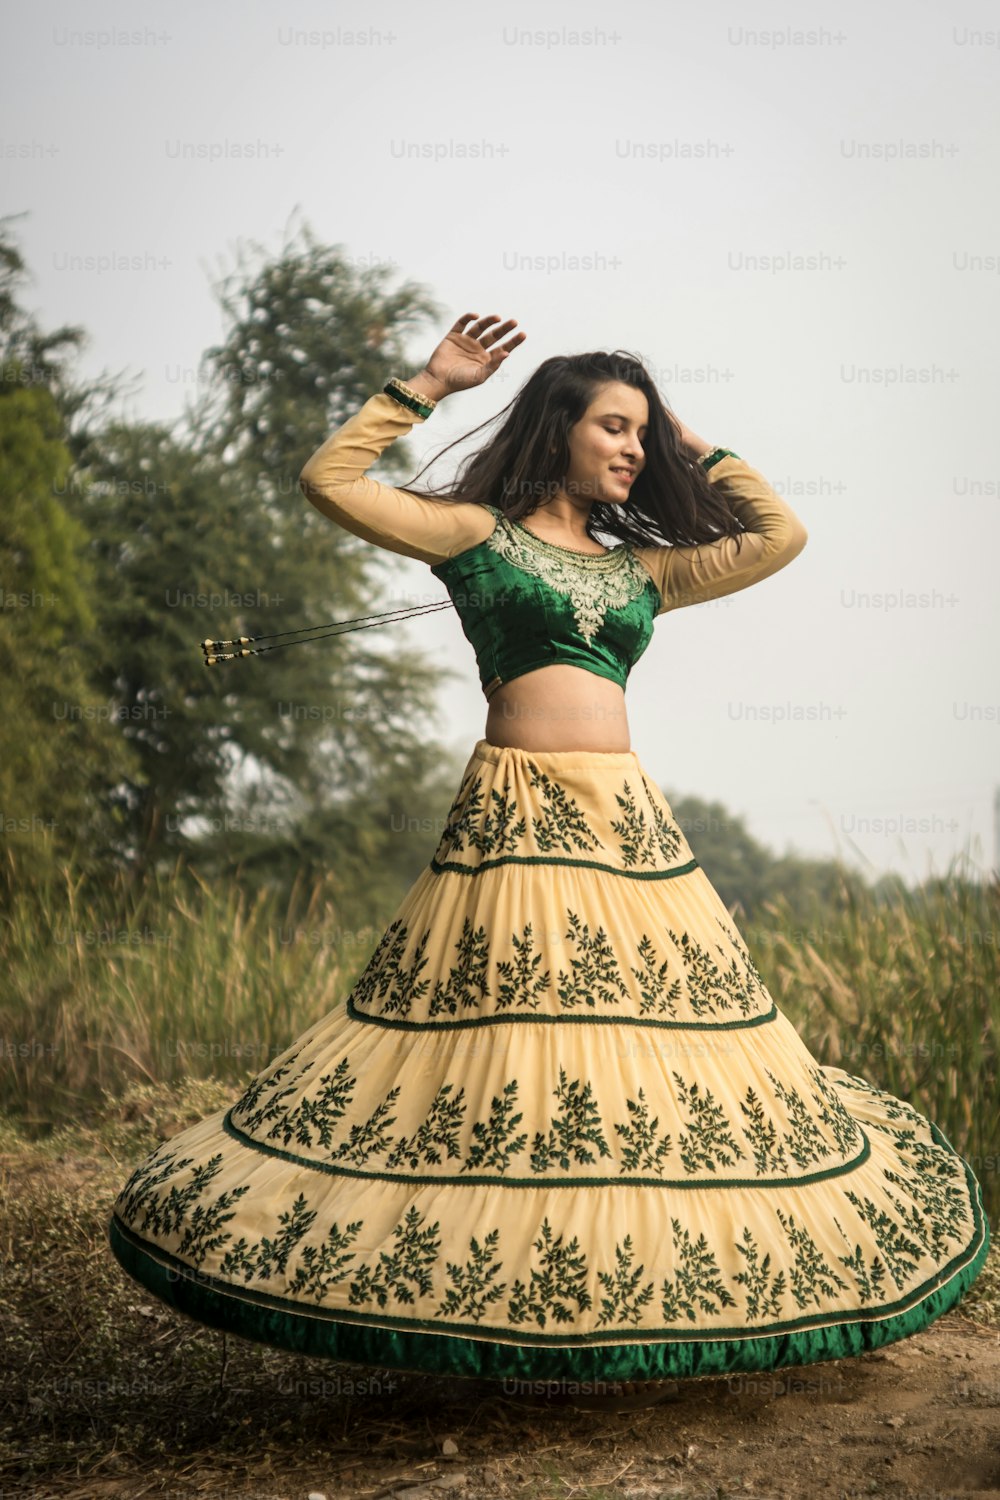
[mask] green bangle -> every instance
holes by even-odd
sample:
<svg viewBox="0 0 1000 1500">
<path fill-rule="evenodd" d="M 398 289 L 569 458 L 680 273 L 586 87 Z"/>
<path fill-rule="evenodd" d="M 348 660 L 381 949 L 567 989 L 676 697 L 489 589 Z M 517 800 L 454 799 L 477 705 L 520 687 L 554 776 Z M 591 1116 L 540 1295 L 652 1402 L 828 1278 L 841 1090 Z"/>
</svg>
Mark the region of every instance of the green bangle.
<svg viewBox="0 0 1000 1500">
<path fill-rule="evenodd" d="M 433 412 L 437 403 L 431 399 L 420 395 L 397 378 L 393 378 L 384 385 L 383 391 L 399 403 L 423 418 L 429 417 Z"/>
<path fill-rule="evenodd" d="M 697 461 L 706 471 L 727 456 L 731 456 L 740 460 L 741 456 L 731 450 L 720 447 L 715 447 L 706 454 L 701 456 Z"/>
</svg>

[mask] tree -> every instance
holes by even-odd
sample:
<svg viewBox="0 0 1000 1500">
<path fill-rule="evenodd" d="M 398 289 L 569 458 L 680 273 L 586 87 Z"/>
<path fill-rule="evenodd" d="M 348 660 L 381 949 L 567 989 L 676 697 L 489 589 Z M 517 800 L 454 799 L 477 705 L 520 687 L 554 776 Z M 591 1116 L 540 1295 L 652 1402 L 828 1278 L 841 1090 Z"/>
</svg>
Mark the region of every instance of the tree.
<svg viewBox="0 0 1000 1500">
<path fill-rule="evenodd" d="M 667 801 L 694 854 L 726 905 L 735 912 L 737 922 L 768 922 L 765 906 L 784 895 L 795 918 L 807 924 L 823 909 L 829 914 L 841 903 L 843 890 L 861 891 L 867 885 L 861 876 L 831 861 L 776 855 L 752 837 L 742 818 L 730 813 L 721 802 L 709 802 L 692 795 L 675 797 L 667 793 Z"/>
<path fill-rule="evenodd" d="M 127 792 L 136 856 L 142 863 L 181 853 L 241 860 L 257 871 L 295 864 L 296 851 L 319 826 L 369 828 L 369 858 L 355 866 L 344 847 L 328 849 L 327 859 L 344 860 L 345 877 L 368 879 L 379 858 L 399 868 L 426 838 L 395 834 L 386 825 L 386 795 L 425 811 L 428 793 L 441 800 L 435 769 L 441 753 L 428 734 L 440 669 L 413 649 L 391 652 L 399 627 L 389 626 L 205 670 L 198 642 L 378 613 L 383 607 L 378 582 L 399 560 L 334 527 L 305 502 L 296 482 L 303 463 L 324 437 L 405 364 L 402 332 L 437 309 L 416 286 L 386 291 L 387 268 L 354 270 L 339 250 L 318 245 L 307 232 L 272 260 L 255 250 L 221 286 L 220 297 L 228 327 L 224 343 L 205 354 L 206 396 L 187 411 L 181 430 L 116 423 L 90 436 L 79 456 L 83 506 L 101 581 L 101 623 L 114 647 L 103 668 L 103 686 L 130 713 L 125 722 L 139 769 Z M 245 839 L 237 826 L 222 842 L 204 834 L 248 806 L 255 810 Z M 404 444 L 395 444 L 382 467 L 396 474 L 408 463 Z"/>
<path fill-rule="evenodd" d="M 14 879 L 42 882 L 62 860 L 72 860 L 79 869 L 91 870 L 120 851 L 122 834 L 113 810 L 119 783 L 132 767 L 118 728 L 116 705 L 99 694 L 92 677 L 102 646 L 95 628 L 93 581 L 86 554 L 86 536 L 59 497 L 67 488 L 72 458 L 62 438 L 62 418 L 54 396 L 37 382 L 38 368 L 31 370 L 18 359 L 3 358 L 0 391 L 0 577 L 3 591 L 0 613 L 0 680 L 3 684 L 3 711 L 0 715 L 0 821 L 5 855 L 2 877 L 7 893 Z"/>
</svg>

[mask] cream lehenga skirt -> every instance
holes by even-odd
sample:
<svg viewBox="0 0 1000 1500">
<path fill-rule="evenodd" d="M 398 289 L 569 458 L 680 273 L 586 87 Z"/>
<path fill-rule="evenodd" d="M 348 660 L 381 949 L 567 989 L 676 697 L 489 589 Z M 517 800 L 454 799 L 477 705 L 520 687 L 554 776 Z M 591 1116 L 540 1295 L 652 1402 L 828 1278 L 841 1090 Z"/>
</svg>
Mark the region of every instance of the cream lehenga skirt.
<svg viewBox="0 0 1000 1500">
<path fill-rule="evenodd" d="M 635 752 L 533 752 L 476 742 L 432 860 L 410 888 L 346 1001 L 294 1042 L 232 1105 L 160 1145 L 121 1188 L 109 1228 L 112 1249 L 126 1270 L 160 1298 L 201 1322 L 286 1349 L 384 1368 L 502 1380 L 657 1380 L 767 1370 L 857 1354 L 911 1335 L 955 1305 L 983 1266 L 990 1236 L 978 1180 L 938 1127 L 909 1104 L 838 1067 L 820 1066 L 771 997 L 733 921 Z"/>
</svg>

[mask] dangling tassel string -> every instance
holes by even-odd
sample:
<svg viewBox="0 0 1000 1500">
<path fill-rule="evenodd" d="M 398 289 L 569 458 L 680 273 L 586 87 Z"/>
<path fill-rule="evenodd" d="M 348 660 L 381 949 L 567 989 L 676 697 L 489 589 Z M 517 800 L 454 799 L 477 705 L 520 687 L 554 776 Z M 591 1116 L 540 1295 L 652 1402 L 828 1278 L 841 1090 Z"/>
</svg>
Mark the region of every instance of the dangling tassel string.
<svg viewBox="0 0 1000 1500">
<path fill-rule="evenodd" d="M 411 606 L 374 615 L 358 617 L 347 621 L 333 622 L 281 632 L 263 633 L 255 637 L 242 637 L 230 640 L 205 640 L 201 643 L 207 667 L 222 661 L 228 661 L 261 654 L 314 640 L 319 640 L 358 629 L 370 628 L 382 621 L 406 618 L 452 606 L 450 598 L 437 603 L 423 606 Z M 281 644 L 257 646 L 259 641 L 279 641 Z M 242 649 L 226 651 L 226 647 L 238 647 Z M 283 639 L 292 636 L 297 639 Z"/>
</svg>

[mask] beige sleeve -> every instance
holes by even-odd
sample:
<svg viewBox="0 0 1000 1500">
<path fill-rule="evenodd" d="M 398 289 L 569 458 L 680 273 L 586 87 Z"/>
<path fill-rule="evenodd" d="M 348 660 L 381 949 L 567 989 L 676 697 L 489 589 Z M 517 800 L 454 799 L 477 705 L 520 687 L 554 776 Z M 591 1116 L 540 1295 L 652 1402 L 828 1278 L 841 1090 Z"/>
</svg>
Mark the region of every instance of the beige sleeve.
<svg viewBox="0 0 1000 1500">
<path fill-rule="evenodd" d="M 635 554 L 655 579 L 663 601 L 658 613 L 730 594 L 765 579 L 791 562 L 804 548 L 809 534 L 799 518 L 759 472 L 742 460 L 727 455 L 706 472 L 710 482 L 719 486 L 746 530 L 741 534 L 738 553 L 736 537 L 726 536 L 694 546 L 662 546 L 635 549 Z"/>
<path fill-rule="evenodd" d="M 299 486 L 315 508 L 344 529 L 381 548 L 433 564 L 442 561 L 484 540 L 494 530 L 495 520 L 488 508 L 474 503 L 426 499 L 366 477 L 366 473 L 389 443 L 425 420 L 382 392 L 371 396 L 356 414 L 343 423 L 311 456 L 299 475 Z"/>
</svg>

